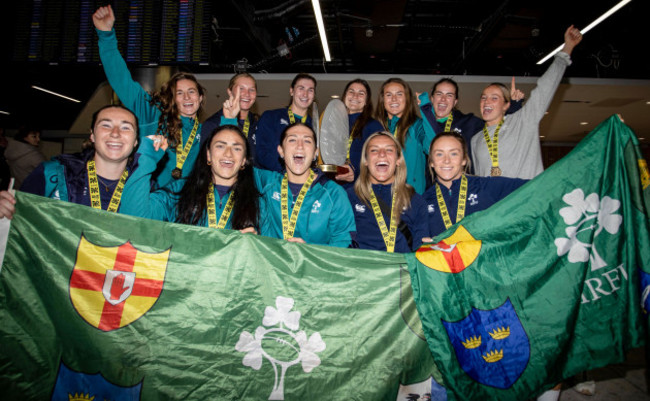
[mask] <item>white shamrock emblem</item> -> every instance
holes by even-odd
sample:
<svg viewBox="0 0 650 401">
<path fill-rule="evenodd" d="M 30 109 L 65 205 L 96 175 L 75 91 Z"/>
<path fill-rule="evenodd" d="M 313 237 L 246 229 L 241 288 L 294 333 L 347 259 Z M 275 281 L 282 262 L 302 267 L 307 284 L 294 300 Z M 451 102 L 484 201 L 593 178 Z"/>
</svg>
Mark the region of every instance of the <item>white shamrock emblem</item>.
<svg viewBox="0 0 650 401">
<path fill-rule="evenodd" d="M 614 213 L 620 208 L 620 201 L 604 196 L 600 201 L 598 194 L 592 193 L 585 198 L 583 190 L 578 188 L 563 196 L 562 200 L 570 206 L 562 208 L 559 213 L 568 226 L 565 231 L 568 238 L 557 238 L 554 242 L 557 248 L 557 256 L 562 256 L 568 252 L 568 260 L 573 263 L 590 261 L 592 272 L 604 267 L 608 264 L 601 258 L 593 244 L 593 240 L 605 229 L 609 234 L 616 234 L 622 222 L 622 216 Z M 590 240 L 591 243 L 584 242 L 585 237 L 579 238 L 580 233 L 595 230 Z"/>
<path fill-rule="evenodd" d="M 315 353 L 322 352 L 327 346 L 317 331 L 308 338 L 304 330 L 298 331 L 301 314 L 297 311 L 291 311 L 294 305 L 294 299 L 278 296 L 276 300 L 276 308 L 267 305 L 262 322 L 263 326 L 258 326 L 253 335 L 246 331 L 242 332 L 235 347 L 237 351 L 246 353 L 242 362 L 244 366 L 248 366 L 256 370 L 260 369 L 264 358 L 268 359 L 272 366 L 275 374 L 275 381 L 269 400 L 284 400 L 284 379 L 287 369 L 291 366 L 301 362 L 303 371 L 308 374 L 321 363 L 321 358 Z M 278 377 L 278 366 L 280 370 Z"/>
</svg>

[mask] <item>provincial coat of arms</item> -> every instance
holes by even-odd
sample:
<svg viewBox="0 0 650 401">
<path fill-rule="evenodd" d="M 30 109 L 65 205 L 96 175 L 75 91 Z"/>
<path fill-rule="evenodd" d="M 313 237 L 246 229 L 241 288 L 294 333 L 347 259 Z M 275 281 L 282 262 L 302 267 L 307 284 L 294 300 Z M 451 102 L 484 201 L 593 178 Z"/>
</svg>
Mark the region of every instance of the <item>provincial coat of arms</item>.
<svg viewBox="0 0 650 401">
<path fill-rule="evenodd" d="M 497 388 L 506 389 L 512 386 L 519 378 L 527 366 L 530 358 L 530 345 L 528 337 L 510 300 L 508 298 L 501 307 L 490 310 L 479 310 L 473 307 L 471 314 L 457 322 L 450 322 L 442 321 L 461 367 L 472 379 L 482 384 Z"/>
<path fill-rule="evenodd" d="M 83 319 L 91 325 L 103 331 L 110 331 L 126 326 L 144 315 L 156 302 L 162 291 L 170 250 L 152 254 L 139 251 L 129 242 L 116 247 L 103 247 L 91 243 L 82 235 L 77 251 L 76 262 L 70 280 L 70 296 L 73 306 Z"/>
</svg>

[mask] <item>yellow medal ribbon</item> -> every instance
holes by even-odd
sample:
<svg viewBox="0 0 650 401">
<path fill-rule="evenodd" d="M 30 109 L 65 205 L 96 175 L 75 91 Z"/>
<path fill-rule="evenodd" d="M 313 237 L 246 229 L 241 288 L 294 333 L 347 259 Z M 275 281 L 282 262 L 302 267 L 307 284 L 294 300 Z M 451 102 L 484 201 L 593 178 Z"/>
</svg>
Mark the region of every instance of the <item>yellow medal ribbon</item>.
<svg viewBox="0 0 650 401">
<path fill-rule="evenodd" d="M 394 213 L 394 209 L 396 197 L 396 193 L 393 193 L 391 205 L 390 228 L 388 229 L 387 227 L 374 191 L 371 190 L 370 195 L 370 202 L 377 222 L 387 249 L 387 252 L 393 253 L 395 247 L 397 227 L 398 225 L 396 221 L 397 219 L 396 213 Z"/>
<path fill-rule="evenodd" d="M 450 114 L 448 118 L 447 119 L 445 126 L 444 132 L 451 132 L 451 129 L 453 121 L 453 114 Z"/>
<path fill-rule="evenodd" d="M 250 127 L 250 122 L 248 116 L 247 116 L 245 120 L 244 125 L 242 130 L 246 138 L 248 138 L 248 135 Z"/>
<path fill-rule="evenodd" d="M 350 133 L 347 146 L 347 156 L 346 160 L 349 164 L 350 158 L 350 153 L 351 145 L 353 142 L 353 135 L 357 126 L 358 120 L 357 118 L 353 127 L 353 128 Z"/>
<path fill-rule="evenodd" d="M 468 181 L 464 173 L 461 179 L 460 191 L 459 194 L 457 211 L 455 223 L 463 219 L 465 214 L 466 206 L 466 199 L 467 195 Z M 440 184 L 436 183 L 436 193 L 438 205 L 446 228 L 450 228 L 453 224 L 451 221 L 449 213 L 440 188 Z"/>
<path fill-rule="evenodd" d="M 234 202 L 232 194 L 230 194 L 229 198 L 220 217 L 218 224 L 217 225 L 216 210 L 216 206 L 214 192 L 214 185 L 210 183 L 208 192 L 207 197 L 207 202 L 208 224 L 210 228 L 224 229 L 230 216 L 234 206 Z"/>
<path fill-rule="evenodd" d="M 307 180 L 303 185 L 295 202 L 290 219 L 289 220 L 288 205 L 288 180 L 286 172 L 281 184 L 281 212 L 282 218 L 283 238 L 286 239 L 293 238 L 298 216 L 305 196 L 311 185 L 315 177 L 313 170 L 311 170 Z"/>
<path fill-rule="evenodd" d="M 505 120 L 501 119 L 496 128 L 493 139 L 491 141 L 489 133 L 487 129 L 488 125 L 486 123 L 483 129 L 484 136 L 488 149 L 492 164 L 491 175 L 496 176 L 501 175 L 501 171 L 499 167 L 498 144 L 498 138 L 499 132 L 504 121 Z"/>
<path fill-rule="evenodd" d="M 91 203 L 91 207 L 97 209 L 101 210 L 101 198 L 98 183 L 98 177 L 96 171 L 95 161 L 90 159 L 87 163 L 88 180 Z M 108 212 L 116 212 L 120 204 L 122 194 L 125 183 L 128 176 L 128 171 L 125 169 L 122 174 L 120 179 L 114 191 L 107 209 Z"/>
<path fill-rule="evenodd" d="M 288 114 L 291 124 L 295 124 L 296 123 L 295 116 L 292 111 L 291 107 L 289 107 L 288 110 Z M 301 118 L 301 123 L 305 123 L 307 119 L 307 115 L 305 114 L 306 115 Z"/>
<path fill-rule="evenodd" d="M 198 130 L 199 123 L 196 117 L 193 128 L 186 143 L 184 147 L 182 145 L 182 135 L 179 142 L 176 147 L 176 167 L 173 172 L 174 178 L 180 178 L 183 166 L 186 159 L 189 153 Z"/>
</svg>

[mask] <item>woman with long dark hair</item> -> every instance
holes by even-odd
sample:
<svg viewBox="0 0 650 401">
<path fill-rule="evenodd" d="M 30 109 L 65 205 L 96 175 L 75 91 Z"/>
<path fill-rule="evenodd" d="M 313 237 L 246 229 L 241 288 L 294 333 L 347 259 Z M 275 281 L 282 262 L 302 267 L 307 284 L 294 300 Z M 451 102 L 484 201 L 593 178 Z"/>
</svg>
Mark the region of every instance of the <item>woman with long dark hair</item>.
<svg viewBox="0 0 650 401">
<path fill-rule="evenodd" d="M 418 116 L 416 103 L 410 86 L 403 80 L 399 78 L 390 78 L 382 84 L 375 114 L 378 120 L 385 125 L 386 130 L 394 135 L 403 150 L 407 166 L 407 183 L 411 185 L 419 195 L 425 192 L 426 185 L 426 155 L 431 141 L 435 135 L 433 129 Z"/>
<path fill-rule="evenodd" d="M 387 132 L 379 132 L 370 136 L 363 146 L 360 175 L 353 187 L 346 191 L 353 209 L 357 230 L 356 242 L 360 248 L 406 253 L 417 250 L 422 243 L 422 239 L 428 236 L 425 205 L 423 200 L 406 181 L 407 169 L 401 146 L 395 137 Z"/>
<path fill-rule="evenodd" d="M 361 155 L 363 145 L 368 137 L 374 133 L 383 130 L 383 126 L 376 120 L 372 117 L 373 111 L 371 88 L 367 81 L 360 78 L 357 78 L 347 83 L 343 92 L 342 98 L 348 112 L 350 132 L 347 148 L 347 162 L 349 170 L 347 173 L 337 175 L 335 179 L 344 185 L 344 187 L 351 187 L 353 182 L 359 177 Z"/>
<path fill-rule="evenodd" d="M 205 91 L 192 74 L 184 73 L 175 74 L 157 91 L 150 95 L 133 79 L 117 47 L 117 40 L 113 27 L 115 19 L 111 6 L 101 7 L 93 14 L 93 20 L 99 39 L 99 54 L 107 79 L 123 104 L 136 115 L 140 123 L 140 138 L 159 133 L 167 137 L 169 147 L 159 169 L 153 177 L 159 187 L 163 187 L 171 181 L 185 177 L 189 174 L 199 153 L 201 126 L 198 119 L 203 103 Z"/>
<path fill-rule="evenodd" d="M 185 180 L 174 181 L 167 187 L 149 193 L 145 176 L 135 190 L 138 194 L 130 194 L 129 198 L 134 200 L 124 207 L 129 212 L 153 219 L 215 228 L 239 230 L 243 232 L 257 232 L 260 224 L 260 194 L 256 187 L 252 163 L 246 138 L 238 127 L 233 125 L 225 125 L 216 129 L 204 143 L 200 151 L 193 169 Z M 140 168 L 151 173 L 163 153 L 156 150 L 148 137 L 141 148 Z M 163 152 L 166 145 L 164 140 L 162 146 Z"/>
</svg>

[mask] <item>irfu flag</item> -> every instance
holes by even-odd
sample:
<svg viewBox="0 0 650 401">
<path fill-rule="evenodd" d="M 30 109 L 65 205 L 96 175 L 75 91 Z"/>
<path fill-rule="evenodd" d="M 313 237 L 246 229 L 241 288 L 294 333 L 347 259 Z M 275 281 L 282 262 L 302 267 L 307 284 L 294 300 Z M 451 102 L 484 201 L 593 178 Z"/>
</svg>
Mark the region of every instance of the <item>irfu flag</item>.
<svg viewBox="0 0 650 401">
<path fill-rule="evenodd" d="M 650 248 L 649 227 L 650 194 L 647 165 L 640 155 L 636 137 L 616 116 L 600 125 L 567 156 L 542 174 L 490 209 L 470 216 L 438 237 L 436 246 L 424 246 L 414 255 L 408 256 L 413 282 L 414 294 L 430 348 L 453 398 L 471 400 L 524 400 L 579 372 L 625 359 L 625 350 L 643 345 L 645 318 L 641 303 L 648 309 L 649 280 L 644 279 L 650 270 Z"/>
<path fill-rule="evenodd" d="M 210 399 L 283 400 L 327 399 L 368 400 L 422 399 L 440 386 L 431 378 L 435 369 L 413 301 L 409 274 L 402 255 L 297 244 L 235 232 L 171 224 L 96 211 L 90 208 L 18 193 L 17 213 L 12 221 L 0 281 L 0 383 L 3 399 L 38 400 L 205 400 Z"/>
</svg>

